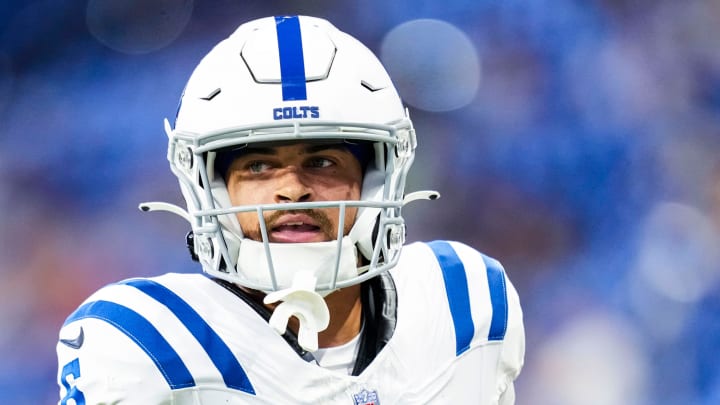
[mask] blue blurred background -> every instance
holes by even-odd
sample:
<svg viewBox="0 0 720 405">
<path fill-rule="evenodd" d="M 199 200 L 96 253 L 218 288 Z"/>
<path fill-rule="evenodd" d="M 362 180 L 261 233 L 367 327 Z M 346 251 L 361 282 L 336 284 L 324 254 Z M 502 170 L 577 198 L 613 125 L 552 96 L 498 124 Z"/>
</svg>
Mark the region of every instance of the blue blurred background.
<svg viewBox="0 0 720 405">
<path fill-rule="evenodd" d="M 245 20 L 276 14 L 320 15 L 364 42 L 384 60 L 417 125 L 420 147 L 409 189 L 434 188 L 444 194 L 440 201 L 408 207 L 409 239 L 459 239 L 501 260 L 520 293 L 525 312 L 527 348 L 526 366 L 517 383 L 518 404 L 720 404 L 720 35 L 720 2 L 715 0 L 413 0 L 315 1 L 46 0 L 0 2 L 0 402 L 39 404 L 57 401 L 54 347 L 62 320 L 99 286 L 130 276 L 199 271 L 184 248 L 185 223 L 167 214 L 141 214 L 136 204 L 154 199 L 181 203 L 176 181 L 167 168 L 162 118 L 173 117 L 184 84 L 199 59 Z"/>
</svg>

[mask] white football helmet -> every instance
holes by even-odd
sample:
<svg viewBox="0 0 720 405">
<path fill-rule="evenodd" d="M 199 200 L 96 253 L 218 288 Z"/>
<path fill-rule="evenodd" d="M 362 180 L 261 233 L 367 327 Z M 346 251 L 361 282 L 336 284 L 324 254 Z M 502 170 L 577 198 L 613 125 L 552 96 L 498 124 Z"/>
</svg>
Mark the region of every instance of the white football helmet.
<svg viewBox="0 0 720 405">
<path fill-rule="evenodd" d="M 416 139 L 412 124 L 386 71 L 373 53 L 357 40 L 322 19 L 303 16 L 280 16 L 260 19 L 241 25 L 232 35 L 215 46 L 196 68 L 184 90 L 174 129 L 165 121 L 169 142 L 167 157 L 187 203 L 187 210 L 165 203 L 141 203 L 142 210 L 168 210 L 183 216 L 192 226 L 194 250 L 206 273 L 249 288 L 271 293 L 295 287 L 324 295 L 337 289 L 359 283 L 393 267 L 397 262 L 406 235 L 401 209 L 406 202 L 420 198 L 435 199 L 438 193 L 425 191 L 405 196 L 406 175 L 413 161 Z M 320 201 L 243 206 L 231 206 L 223 175 L 214 168 L 218 152 L 250 144 L 328 140 L 372 143 L 374 155 L 365 172 L 360 201 Z M 330 207 L 340 209 L 338 240 L 329 242 L 288 244 L 269 242 L 264 216 L 276 210 L 317 209 Z M 263 237 L 262 242 L 244 238 L 235 213 L 257 212 Z M 342 235 L 344 212 L 349 207 L 359 207 L 351 232 Z M 298 282 L 296 276 L 299 272 L 309 276 Z"/>
</svg>

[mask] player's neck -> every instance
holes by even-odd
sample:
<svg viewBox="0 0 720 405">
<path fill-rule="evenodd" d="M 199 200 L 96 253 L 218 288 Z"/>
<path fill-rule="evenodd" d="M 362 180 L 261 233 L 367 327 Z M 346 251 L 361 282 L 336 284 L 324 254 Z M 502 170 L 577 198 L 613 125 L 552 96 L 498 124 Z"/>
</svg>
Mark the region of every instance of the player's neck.
<svg viewBox="0 0 720 405">
<path fill-rule="evenodd" d="M 338 346 L 348 342 L 360 332 L 362 321 L 362 311 L 361 286 L 358 284 L 337 291 L 325 297 L 330 313 L 330 322 L 328 328 L 318 334 L 318 345 L 322 348 Z"/>
</svg>

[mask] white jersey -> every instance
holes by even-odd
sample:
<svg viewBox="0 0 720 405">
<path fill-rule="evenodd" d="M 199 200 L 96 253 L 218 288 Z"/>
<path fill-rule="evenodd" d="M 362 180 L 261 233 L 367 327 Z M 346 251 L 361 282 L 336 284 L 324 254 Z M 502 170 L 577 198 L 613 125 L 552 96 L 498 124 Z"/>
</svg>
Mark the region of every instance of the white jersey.
<svg viewBox="0 0 720 405">
<path fill-rule="evenodd" d="M 396 325 L 391 338 L 366 368 L 356 376 L 323 368 L 300 357 L 281 336 L 274 332 L 259 314 L 230 291 L 202 274 L 168 274 L 157 277 L 132 279 L 104 287 L 92 295 L 67 319 L 60 332 L 58 347 L 60 404 L 406 404 L 441 403 L 509 404 L 514 402 L 513 382 L 519 373 L 524 358 L 524 332 L 518 296 L 498 262 L 461 243 L 436 241 L 428 243 L 414 243 L 403 248 L 400 262 L 391 272 L 397 295 Z"/>
</svg>

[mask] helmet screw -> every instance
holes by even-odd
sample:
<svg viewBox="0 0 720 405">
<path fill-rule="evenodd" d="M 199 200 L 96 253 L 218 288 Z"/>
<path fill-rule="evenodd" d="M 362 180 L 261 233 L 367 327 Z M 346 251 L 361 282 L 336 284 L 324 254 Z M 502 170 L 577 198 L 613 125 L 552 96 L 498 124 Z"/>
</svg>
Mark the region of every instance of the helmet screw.
<svg viewBox="0 0 720 405">
<path fill-rule="evenodd" d="M 210 240 L 206 238 L 201 238 L 203 239 L 200 239 L 198 244 L 199 256 L 201 256 L 209 259 L 212 258 L 213 254 L 213 249 L 212 244 Z"/>
<path fill-rule="evenodd" d="M 401 225 L 396 225 L 390 230 L 389 241 L 389 248 L 392 250 L 397 250 L 401 249 L 402 245 L 403 245 L 405 240 L 405 236 L 404 227 Z"/>
<path fill-rule="evenodd" d="M 411 152 L 410 141 L 407 136 L 402 136 L 399 140 L 395 147 L 395 151 L 396 157 L 401 158 L 405 158 L 409 156 Z"/>
<path fill-rule="evenodd" d="M 178 163 L 183 169 L 188 170 L 192 167 L 193 161 L 192 151 L 188 148 L 179 150 L 177 154 L 176 159 Z"/>
</svg>

